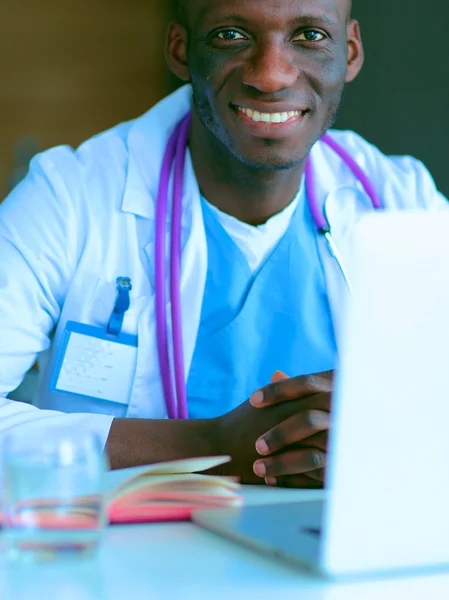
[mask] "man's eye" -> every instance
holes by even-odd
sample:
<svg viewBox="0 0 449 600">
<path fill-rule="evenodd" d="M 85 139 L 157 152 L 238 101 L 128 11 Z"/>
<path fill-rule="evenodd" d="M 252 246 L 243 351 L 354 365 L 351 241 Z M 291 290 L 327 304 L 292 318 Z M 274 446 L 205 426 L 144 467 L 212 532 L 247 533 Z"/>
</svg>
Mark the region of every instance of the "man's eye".
<svg viewBox="0 0 449 600">
<path fill-rule="evenodd" d="M 226 41 L 231 41 L 242 40 L 246 39 L 244 35 L 243 35 L 237 31 L 233 30 L 226 30 L 226 31 L 219 32 L 217 36 L 219 40 L 220 39 Z"/>
<path fill-rule="evenodd" d="M 310 30 L 300 33 L 297 37 L 296 35 L 295 41 L 315 42 L 319 42 L 323 40 L 327 36 L 321 32 L 317 30 Z"/>
</svg>

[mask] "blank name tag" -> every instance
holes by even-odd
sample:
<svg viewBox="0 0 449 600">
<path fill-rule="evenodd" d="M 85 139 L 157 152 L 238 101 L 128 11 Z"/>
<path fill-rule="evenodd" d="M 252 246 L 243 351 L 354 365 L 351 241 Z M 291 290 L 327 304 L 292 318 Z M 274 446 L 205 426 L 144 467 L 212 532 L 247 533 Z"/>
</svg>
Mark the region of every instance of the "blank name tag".
<svg viewBox="0 0 449 600">
<path fill-rule="evenodd" d="M 66 325 L 51 381 L 49 391 L 63 392 L 126 405 L 129 404 L 136 369 L 138 340 L 137 336 L 121 333 L 117 336 L 110 335 L 104 329 L 70 321 Z"/>
</svg>

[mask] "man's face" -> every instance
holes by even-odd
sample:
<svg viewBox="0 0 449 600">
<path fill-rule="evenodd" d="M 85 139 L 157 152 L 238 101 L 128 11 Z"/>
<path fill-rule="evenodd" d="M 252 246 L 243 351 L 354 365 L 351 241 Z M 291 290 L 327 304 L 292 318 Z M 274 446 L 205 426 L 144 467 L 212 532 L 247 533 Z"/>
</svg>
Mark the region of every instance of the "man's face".
<svg viewBox="0 0 449 600">
<path fill-rule="evenodd" d="M 245 164 L 264 169 L 284 169 L 293 167 L 303 160 L 312 146 L 331 125 L 335 119 L 345 83 L 348 79 L 348 35 L 355 30 L 358 38 L 358 26 L 348 22 L 349 0 L 187 0 L 187 66 L 194 93 L 194 106 L 202 125 L 236 157 Z"/>
</svg>

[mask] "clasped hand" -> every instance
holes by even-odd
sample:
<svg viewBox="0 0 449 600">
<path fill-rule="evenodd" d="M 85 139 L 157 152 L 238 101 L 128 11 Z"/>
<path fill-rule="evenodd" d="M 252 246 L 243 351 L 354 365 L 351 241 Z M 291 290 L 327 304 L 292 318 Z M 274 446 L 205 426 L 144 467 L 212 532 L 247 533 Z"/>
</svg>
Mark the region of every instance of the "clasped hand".
<svg viewBox="0 0 449 600">
<path fill-rule="evenodd" d="M 267 458 L 255 462 L 254 471 L 257 475 L 264 478 L 267 484 L 294 487 L 320 487 L 324 481 L 327 456 L 328 430 L 330 426 L 330 405 L 332 386 L 332 372 L 326 372 L 321 374 L 290 379 L 278 372 L 274 375 L 270 386 L 254 394 L 249 401 L 256 408 L 264 408 L 292 400 L 305 399 L 300 410 L 259 438 L 256 444 L 256 449 L 260 455 Z"/>
<path fill-rule="evenodd" d="M 269 485 L 302 488 L 322 488 L 325 476 L 333 373 L 327 372 L 322 374 L 291 378 L 277 372 L 273 377 L 272 383 L 254 394 L 251 399 L 229 413 L 219 418 L 217 431 L 218 449 L 222 454 L 230 454 L 233 460 L 230 466 L 231 474 L 239 476 L 242 482 L 251 484 L 265 482 Z"/>
</svg>

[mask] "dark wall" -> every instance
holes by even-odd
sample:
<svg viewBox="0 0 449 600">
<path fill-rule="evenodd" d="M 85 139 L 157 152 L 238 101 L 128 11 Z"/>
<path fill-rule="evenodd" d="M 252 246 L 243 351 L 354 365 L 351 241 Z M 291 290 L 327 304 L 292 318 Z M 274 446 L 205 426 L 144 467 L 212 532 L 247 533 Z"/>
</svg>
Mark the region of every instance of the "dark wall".
<svg viewBox="0 0 449 600">
<path fill-rule="evenodd" d="M 77 145 L 92 135 L 123 121 L 141 114 L 170 90 L 163 52 L 166 26 L 169 16 L 168 0 L 0 0 L 0 147 L 0 202 L 12 185 L 27 171 L 29 157 L 35 152 L 58 144 Z"/>
<path fill-rule="evenodd" d="M 410 154 L 424 161 L 432 173 L 441 190 L 449 199 L 449 0 L 354 0 L 354 16 L 361 24 L 366 56 L 365 68 L 358 79 L 348 87 L 337 126 L 355 130 L 390 154 Z"/>
</svg>

